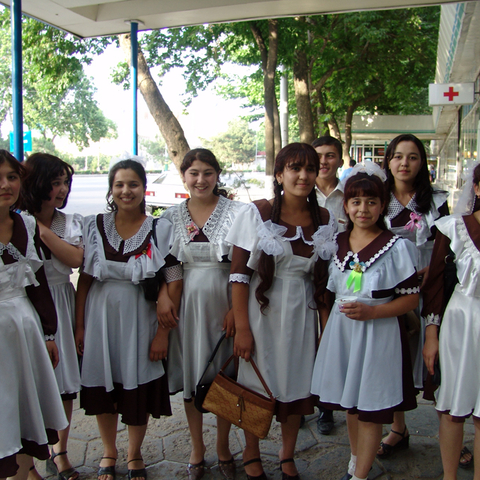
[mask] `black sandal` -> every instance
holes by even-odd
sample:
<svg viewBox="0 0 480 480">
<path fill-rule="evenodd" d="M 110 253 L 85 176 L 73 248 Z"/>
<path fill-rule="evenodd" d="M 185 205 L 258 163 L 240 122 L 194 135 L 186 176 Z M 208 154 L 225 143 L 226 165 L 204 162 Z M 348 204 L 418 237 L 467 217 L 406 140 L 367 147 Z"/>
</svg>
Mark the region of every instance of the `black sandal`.
<svg viewBox="0 0 480 480">
<path fill-rule="evenodd" d="M 247 477 L 247 480 L 268 480 L 268 478 L 265 473 L 266 472 L 262 472 L 262 474 L 257 476 L 253 476 L 249 475 L 245 472 Z M 250 460 L 242 463 L 244 467 L 254 463 L 262 463 L 262 462 L 260 458 L 255 458 Z"/>
<path fill-rule="evenodd" d="M 128 479 L 130 480 L 133 478 L 143 478 L 147 480 L 147 474 L 145 466 L 143 468 L 137 469 L 128 469 Z M 131 460 L 127 462 L 127 466 L 130 462 L 139 461 L 143 462 L 143 458 L 137 458 Z"/>
<path fill-rule="evenodd" d="M 282 475 L 282 480 L 300 480 L 300 478 L 298 474 L 293 476 L 290 475 L 284 472 L 283 473 L 282 466 L 283 464 L 288 463 L 294 463 L 294 459 L 292 458 L 286 458 L 288 459 L 281 460 L 280 463 L 280 468 Z"/>
<path fill-rule="evenodd" d="M 459 461 L 459 465 L 461 468 L 468 469 L 473 463 L 473 455 L 469 449 L 465 446 L 461 449 L 461 453 Z M 464 462 L 460 461 L 466 456 L 464 455 L 469 455 L 471 456 L 470 460 Z"/>
<path fill-rule="evenodd" d="M 390 456 L 397 451 L 404 450 L 409 448 L 409 440 L 410 434 L 406 435 L 407 428 L 406 424 L 403 433 L 398 432 L 393 430 L 390 431 L 402 438 L 397 444 L 393 445 L 388 444 L 383 442 L 380 443 L 380 447 L 383 449 L 383 453 L 377 453 L 377 458 L 386 458 Z"/>
<path fill-rule="evenodd" d="M 54 460 L 56 457 L 67 454 L 67 451 L 57 453 L 52 449 L 51 455 L 46 461 L 46 468 L 47 472 L 53 475 L 56 475 L 58 480 L 68 480 L 73 478 L 73 480 L 77 480 L 79 476 L 79 472 L 72 467 L 60 472 Z"/>
<path fill-rule="evenodd" d="M 97 479 L 101 476 L 111 476 L 113 480 L 115 480 L 116 476 L 115 465 L 111 465 L 113 466 L 101 467 L 99 466 L 97 473 Z M 111 457 L 102 457 L 100 461 L 103 459 L 110 459 L 115 460 L 116 463 L 117 458 Z"/>
<path fill-rule="evenodd" d="M 33 470 L 36 470 L 36 466 L 34 464 L 31 468 L 30 466 L 29 472 Z M 38 474 L 42 479 L 43 480 L 44 480 L 39 474 Z"/>
<path fill-rule="evenodd" d="M 187 467 L 188 479 L 191 480 L 197 480 L 202 479 L 205 473 L 205 460 L 203 459 L 202 461 L 196 464 L 193 464 L 189 463 Z"/>
</svg>

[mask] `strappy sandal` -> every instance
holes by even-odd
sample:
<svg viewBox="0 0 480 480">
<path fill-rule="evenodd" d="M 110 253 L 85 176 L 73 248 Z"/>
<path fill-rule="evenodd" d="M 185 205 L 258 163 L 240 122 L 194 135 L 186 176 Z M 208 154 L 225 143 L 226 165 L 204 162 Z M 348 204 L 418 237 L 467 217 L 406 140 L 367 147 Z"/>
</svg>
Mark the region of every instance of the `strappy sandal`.
<svg viewBox="0 0 480 480">
<path fill-rule="evenodd" d="M 231 459 L 226 461 L 218 460 L 218 464 L 219 470 L 223 477 L 227 479 L 228 480 L 234 480 L 236 475 L 236 468 L 234 458 L 232 457 Z"/>
<path fill-rule="evenodd" d="M 461 468 L 468 469 L 473 463 L 473 455 L 469 449 L 465 446 L 461 449 L 461 453 L 459 461 L 459 465 Z M 470 455 L 470 460 L 466 460 L 466 458 L 465 457 L 466 455 Z M 465 459 L 464 463 L 463 461 L 462 463 L 462 458 Z"/>
<path fill-rule="evenodd" d="M 73 480 L 77 480 L 79 476 L 79 472 L 72 467 L 60 472 L 54 460 L 56 457 L 67 454 L 67 451 L 57 453 L 52 449 L 51 455 L 46 461 L 46 468 L 47 472 L 53 475 L 57 475 L 57 480 L 67 480 L 71 479 Z"/>
<path fill-rule="evenodd" d="M 100 465 L 97 472 L 97 479 L 101 476 L 108 476 L 112 477 L 112 480 L 115 480 L 116 476 L 115 465 L 111 465 L 113 466 L 100 467 Z M 104 459 L 108 459 L 115 460 L 116 463 L 117 458 L 113 457 L 102 457 L 100 461 Z"/>
<path fill-rule="evenodd" d="M 294 459 L 292 458 L 286 458 L 288 459 L 281 460 L 280 463 L 280 468 L 282 475 L 282 480 L 300 480 L 300 478 L 298 474 L 292 476 L 284 472 L 283 473 L 282 466 L 283 464 L 288 463 L 294 463 Z"/>
<path fill-rule="evenodd" d="M 144 466 L 143 468 L 137 469 L 128 469 L 128 479 L 130 480 L 133 478 L 143 478 L 147 480 L 147 474 L 146 469 Z M 143 458 L 137 458 L 131 460 L 127 462 L 127 465 L 132 462 L 139 461 L 143 462 Z"/>
<path fill-rule="evenodd" d="M 205 460 L 203 459 L 202 461 L 196 464 L 193 464 L 189 463 L 187 467 L 188 479 L 191 480 L 198 480 L 202 478 L 204 476 L 205 472 Z"/>
<path fill-rule="evenodd" d="M 29 472 L 34 471 L 32 470 L 36 470 L 36 468 L 34 464 L 33 466 L 29 468 Z M 40 477 L 42 480 L 44 480 L 38 473 L 37 471 L 37 473 Z"/>
<path fill-rule="evenodd" d="M 265 473 L 266 472 L 262 472 L 262 474 L 257 476 L 253 476 L 249 475 L 245 472 L 247 477 L 247 480 L 268 480 L 268 478 Z M 242 463 L 244 467 L 254 463 L 262 463 L 262 462 L 260 458 L 255 458 L 250 460 Z"/>
<path fill-rule="evenodd" d="M 404 450 L 409 448 L 409 439 L 410 435 L 405 435 L 407 430 L 406 424 L 403 433 L 398 432 L 393 430 L 391 432 L 401 437 L 401 440 L 397 444 L 393 445 L 388 444 L 383 442 L 380 443 L 380 447 L 383 449 L 383 453 L 377 453 L 377 458 L 386 458 L 390 456 L 397 451 Z"/>
</svg>

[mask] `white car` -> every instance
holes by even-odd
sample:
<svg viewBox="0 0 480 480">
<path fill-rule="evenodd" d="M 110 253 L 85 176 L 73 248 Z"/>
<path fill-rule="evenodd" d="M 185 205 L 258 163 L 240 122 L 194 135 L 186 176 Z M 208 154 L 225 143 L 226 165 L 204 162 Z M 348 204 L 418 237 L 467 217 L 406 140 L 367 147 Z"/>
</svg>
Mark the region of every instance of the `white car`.
<svg viewBox="0 0 480 480">
<path fill-rule="evenodd" d="M 178 204 L 189 198 L 189 195 L 185 188 L 182 180 L 178 172 L 174 171 L 167 171 L 169 172 L 164 172 L 152 182 L 148 183 L 145 195 L 146 205 L 151 208 L 160 207 L 167 207 Z"/>
</svg>

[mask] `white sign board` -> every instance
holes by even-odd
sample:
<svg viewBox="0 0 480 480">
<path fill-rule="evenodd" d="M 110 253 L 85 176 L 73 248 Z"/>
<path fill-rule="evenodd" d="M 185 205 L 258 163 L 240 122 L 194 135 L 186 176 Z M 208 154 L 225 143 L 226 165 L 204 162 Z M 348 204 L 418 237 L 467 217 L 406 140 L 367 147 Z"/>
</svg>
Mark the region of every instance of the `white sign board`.
<svg viewBox="0 0 480 480">
<path fill-rule="evenodd" d="M 474 83 L 452 83 L 448 84 L 429 84 L 429 106 L 444 105 L 469 105 L 474 103 Z"/>
</svg>

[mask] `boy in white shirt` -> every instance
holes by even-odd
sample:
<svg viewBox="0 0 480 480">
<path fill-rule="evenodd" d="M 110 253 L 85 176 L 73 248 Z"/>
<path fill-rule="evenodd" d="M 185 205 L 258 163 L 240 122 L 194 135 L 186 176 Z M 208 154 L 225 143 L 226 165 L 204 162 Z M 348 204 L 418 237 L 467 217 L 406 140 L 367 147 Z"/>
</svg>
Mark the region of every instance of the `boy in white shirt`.
<svg viewBox="0 0 480 480">
<path fill-rule="evenodd" d="M 332 211 L 338 223 L 338 232 L 346 230 L 347 218 L 343 205 L 343 187 L 337 176 L 338 169 L 343 166 L 344 162 L 342 152 L 342 146 L 339 140 L 330 136 L 323 136 L 316 139 L 312 144 L 319 156 L 320 164 L 320 169 L 316 181 L 316 191 L 318 204 Z"/>
</svg>

